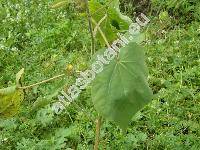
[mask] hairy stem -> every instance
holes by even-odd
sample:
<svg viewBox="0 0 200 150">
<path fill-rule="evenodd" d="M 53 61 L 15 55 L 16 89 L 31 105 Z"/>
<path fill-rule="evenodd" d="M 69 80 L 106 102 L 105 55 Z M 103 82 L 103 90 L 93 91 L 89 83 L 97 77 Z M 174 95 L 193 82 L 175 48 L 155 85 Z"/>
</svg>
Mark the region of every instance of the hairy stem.
<svg viewBox="0 0 200 150">
<path fill-rule="evenodd" d="M 26 89 L 34 87 L 38 85 L 46 83 L 59 78 L 65 76 L 65 74 L 60 74 L 62 75 L 58 75 L 46 80 L 44 80 L 40 82 L 27 86 L 22 87 L 18 87 L 18 89 Z"/>
<path fill-rule="evenodd" d="M 100 27 L 101 23 L 107 18 L 107 13 L 97 24 L 97 25 L 94 29 L 94 33 L 93 31 L 94 37 L 95 37 L 97 33 L 98 27 Z"/>
<path fill-rule="evenodd" d="M 94 150 L 98 150 L 100 139 L 100 133 L 101 123 L 102 117 L 100 116 L 98 116 L 96 124 L 96 128 L 95 141 Z"/>
<path fill-rule="evenodd" d="M 92 18 L 92 21 L 96 26 L 101 35 L 105 42 L 108 48 L 111 47 L 105 35 L 101 29 L 96 21 Z"/>
<path fill-rule="evenodd" d="M 91 18 L 92 18 L 90 12 L 88 1 L 89 0 L 85 0 L 86 8 L 87 15 L 88 19 L 89 29 L 91 36 L 91 58 L 92 56 L 95 51 L 95 41 L 93 31 L 92 23 Z"/>
</svg>

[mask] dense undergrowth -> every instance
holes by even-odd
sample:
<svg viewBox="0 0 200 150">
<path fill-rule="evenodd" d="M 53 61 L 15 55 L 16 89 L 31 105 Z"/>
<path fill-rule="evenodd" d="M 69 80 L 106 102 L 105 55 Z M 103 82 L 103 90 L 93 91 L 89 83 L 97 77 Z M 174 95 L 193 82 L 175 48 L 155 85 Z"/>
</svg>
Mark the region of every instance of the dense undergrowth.
<svg viewBox="0 0 200 150">
<path fill-rule="evenodd" d="M 143 149 L 196 150 L 200 149 L 200 71 L 199 67 L 200 63 L 200 56 L 199 52 L 200 44 L 200 2 L 187 0 L 170 2 L 172 0 L 162 1 L 152 0 L 151 2 L 147 1 L 133 2 L 135 1 L 121 0 L 121 7 L 122 11 L 129 15 L 134 19 L 135 15 L 143 11 L 143 8 L 138 4 L 143 4 L 145 12 L 151 21 L 147 28 L 143 31 L 145 34 L 145 40 L 142 44 L 146 49 L 147 62 L 149 69 L 149 82 L 154 93 L 154 97 L 152 102 L 142 110 L 135 115 L 125 135 L 120 130 L 117 126 L 104 120 L 101 133 L 100 149 L 121 150 Z M 28 85 L 51 77 L 57 74 L 65 73 L 67 64 L 72 64 L 76 70 L 86 70 L 90 59 L 90 38 L 86 21 L 78 16 L 73 6 L 58 10 L 49 9 L 50 0 L 47 2 L 42 0 L 34 1 L 1 0 L 0 49 L 0 88 L 4 88 L 13 84 L 15 75 L 21 68 L 25 68 L 25 75 L 22 84 Z M 0 120 L 0 149 L 4 150 L 9 149 L 31 150 L 56 149 L 92 149 L 94 141 L 95 121 L 97 114 L 92 105 L 90 94 L 90 88 L 83 92 L 76 103 L 69 106 L 67 110 L 60 115 L 55 115 L 52 111 L 50 105 L 56 98 L 57 92 L 67 83 L 71 83 L 77 75 L 75 74 L 61 80 L 57 80 L 25 91 L 25 100 L 18 116 L 5 120 Z"/>
</svg>

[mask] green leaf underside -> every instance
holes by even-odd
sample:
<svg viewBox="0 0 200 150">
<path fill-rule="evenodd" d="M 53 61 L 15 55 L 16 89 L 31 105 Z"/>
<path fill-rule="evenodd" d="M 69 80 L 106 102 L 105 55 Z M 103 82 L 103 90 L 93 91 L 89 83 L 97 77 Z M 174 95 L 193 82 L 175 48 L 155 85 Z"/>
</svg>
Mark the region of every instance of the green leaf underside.
<svg viewBox="0 0 200 150">
<path fill-rule="evenodd" d="M 121 49 L 119 55 L 119 59 L 113 58 L 115 59 L 109 63 L 111 64 L 104 66 L 104 70 L 99 74 L 97 76 L 94 81 L 92 85 L 92 99 L 95 107 L 100 114 L 106 118 L 114 121 L 123 129 L 125 129 L 133 116 L 137 112 L 146 104 L 151 101 L 152 92 L 148 85 L 147 80 L 148 72 L 147 68 L 145 64 L 144 50 L 139 46 L 135 43 L 131 42 L 125 47 Z"/>
</svg>

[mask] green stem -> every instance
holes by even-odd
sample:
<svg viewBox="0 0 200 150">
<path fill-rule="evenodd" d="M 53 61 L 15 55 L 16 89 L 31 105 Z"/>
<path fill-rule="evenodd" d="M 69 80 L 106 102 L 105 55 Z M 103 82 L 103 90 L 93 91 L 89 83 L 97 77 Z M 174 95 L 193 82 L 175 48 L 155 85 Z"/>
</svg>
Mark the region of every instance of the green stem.
<svg viewBox="0 0 200 150">
<path fill-rule="evenodd" d="M 27 86 L 21 87 L 16 87 L 19 89 L 26 89 L 34 87 L 38 85 L 46 83 L 61 77 L 65 76 L 65 74 L 60 74 L 62 75 L 58 75 L 46 80 L 44 80 L 40 82 Z"/>
<path fill-rule="evenodd" d="M 95 140 L 94 150 L 98 150 L 100 139 L 100 134 L 101 122 L 102 118 L 100 115 L 97 119 L 96 125 L 96 129 Z"/>
<path fill-rule="evenodd" d="M 105 35 L 101 29 L 96 21 L 92 18 L 92 21 L 96 26 L 101 35 L 105 42 L 108 48 L 110 48 L 111 47 Z"/>
<path fill-rule="evenodd" d="M 88 19 L 89 29 L 91 36 L 91 58 L 93 54 L 93 52 L 95 52 L 95 41 L 93 31 L 92 23 L 91 19 L 91 15 L 89 7 L 88 0 L 85 0 L 86 8 L 87 15 Z"/>
</svg>

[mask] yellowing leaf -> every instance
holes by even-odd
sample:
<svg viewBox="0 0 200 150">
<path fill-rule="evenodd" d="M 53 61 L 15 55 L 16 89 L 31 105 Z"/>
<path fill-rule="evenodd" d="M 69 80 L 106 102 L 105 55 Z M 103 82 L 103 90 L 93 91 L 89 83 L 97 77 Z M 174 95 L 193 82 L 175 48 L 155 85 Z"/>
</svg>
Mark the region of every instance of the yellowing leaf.
<svg viewBox="0 0 200 150">
<path fill-rule="evenodd" d="M 24 73 L 24 69 L 23 67 L 16 75 L 16 86 L 8 87 L 9 88 L 0 89 L 0 118 L 7 118 L 12 117 L 17 114 L 20 107 L 21 103 L 23 100 L 24 99 L 23 90 L 17 88 L 20 87 L 20 83 L 19 82 L 21 78 Z"/>
<path fill-rule="evenodd" d="M 17 114 L 21 103 L 23 100 L 24 99 L 23 90 L 20 90 L 15 87 L 17 86 L 12 86 L 14 87 L 9 87 L 4 89 L 0 89 L 0 118 L 8 118 L 13 116 Z"/>
<path fill-rule="evenodd" d="M 13 96 L 15 92 L 16 86 L 12 86 L 14 87 L 4 88 L 6 89 L 0 89 L 0 113 L 4 111 L 11 103 L 10 98 L 11 97 Z"/>
</svg>

